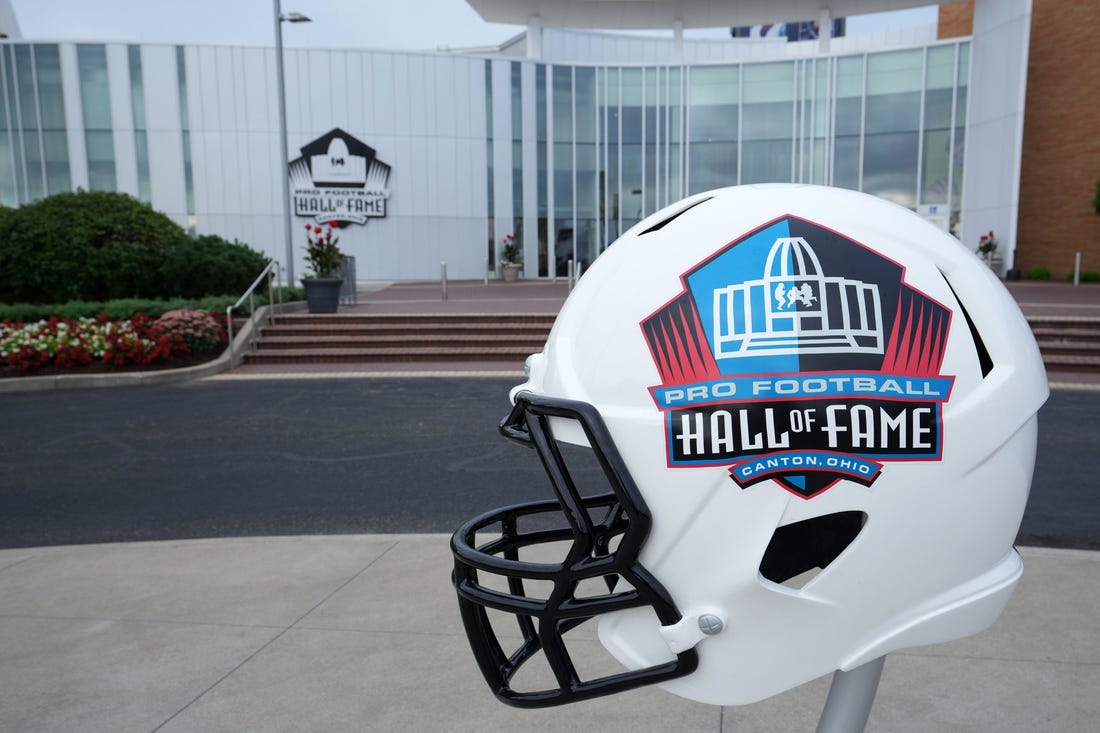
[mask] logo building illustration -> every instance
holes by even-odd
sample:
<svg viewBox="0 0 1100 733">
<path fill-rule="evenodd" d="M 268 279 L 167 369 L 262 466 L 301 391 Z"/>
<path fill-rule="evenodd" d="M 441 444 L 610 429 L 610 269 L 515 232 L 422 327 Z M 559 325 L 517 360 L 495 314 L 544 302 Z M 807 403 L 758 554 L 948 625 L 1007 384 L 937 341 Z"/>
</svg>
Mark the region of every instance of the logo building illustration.
<svg viewBox="0 0 1100 733">
<path fill-rule="evenodd" d="M 800 237 L 778 237 L 768 254 L 762 278 L 714 290 L 713 300 L 715 358 L 770 354 L 797 354 L 803 351 L 821 353 L 863 352 L 882 354 L 883 344 L 881 305 L 877 286 L 842 277 L 828 277 L 823 274 L 819 259 L 807 241 Z"/>
</svg>

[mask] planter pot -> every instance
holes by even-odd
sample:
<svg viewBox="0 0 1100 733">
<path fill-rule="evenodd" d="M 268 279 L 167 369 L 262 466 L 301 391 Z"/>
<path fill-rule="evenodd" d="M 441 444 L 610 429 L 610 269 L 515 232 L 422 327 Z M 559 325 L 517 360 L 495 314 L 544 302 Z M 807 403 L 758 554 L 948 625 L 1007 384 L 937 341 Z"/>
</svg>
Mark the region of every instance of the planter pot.
<svg viewBox="0 0 1100 733">
<path fill-rule="evenodd" d="M 506 264 L 502 266 L 502 273 L 504 281 L 516 281 L 523 266 L 520 264 Z"/>
<path fill-rule="evenodd" d="M 302 280 L 309 312 L 314 313 L 335 313 L 338 309 L 342 279 L 333 277 L 327 278 L 306 278 Z"/>
</svg>

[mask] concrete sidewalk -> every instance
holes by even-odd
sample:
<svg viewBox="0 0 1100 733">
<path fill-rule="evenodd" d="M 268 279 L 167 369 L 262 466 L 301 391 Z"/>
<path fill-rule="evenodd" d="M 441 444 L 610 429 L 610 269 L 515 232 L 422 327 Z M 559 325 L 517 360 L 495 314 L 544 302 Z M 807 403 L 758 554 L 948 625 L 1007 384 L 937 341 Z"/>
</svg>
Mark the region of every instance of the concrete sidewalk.
<svg viewBox="0 0 1100 733">
<path fill-rule="evenodd" d="M 828 676 L 753 706 L 721 708 L 689 702 L 652 688 L 559 708 L 531 711 L 513 709 L 496 702 L 479 675 L 461 628 L 450 578 L 451 559 L 446 535 L 376 535 L 212 540 L 0 550 L 0 730 L 17 732 L 220 731 L 577 731 L 813 731 L 828 689 Z M 867 730 L 921 733 L 944 731 L 1093 731 L 1100 713 L 1100 623 L 1094 605 L 1100 594 L 1100 553 L 1024 548 L 1025 575 L 1003 616 L 990 631 L 963 641 L 890 654 Z M 585 655 L 600 653 L 598 642 L 584 641 Z"/>
</svg>

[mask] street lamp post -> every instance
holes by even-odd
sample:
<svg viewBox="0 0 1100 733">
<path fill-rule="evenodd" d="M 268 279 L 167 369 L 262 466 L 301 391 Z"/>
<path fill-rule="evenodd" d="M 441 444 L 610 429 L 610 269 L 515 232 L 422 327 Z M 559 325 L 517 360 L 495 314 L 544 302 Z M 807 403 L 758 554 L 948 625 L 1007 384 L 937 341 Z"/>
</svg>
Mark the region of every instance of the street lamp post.
<svg viewBox="0 0 1100 733">
<path fill-rule="evenodd" d="M 279 166 L 282 185 L 282 201 L 286 247 L 287 284 L 292 285 L 295 280 L 295 274 L 290 205 L 289 175 L 286 169 L 286 156 L 289 148 L 287 126 L 282 34 L 282 22 L 296 23 L 310 22 L 311 18 L 296 12 L 282 13 L 280 0 L 274 0 L 275 45 L 280 139 Z"/>
</svg>

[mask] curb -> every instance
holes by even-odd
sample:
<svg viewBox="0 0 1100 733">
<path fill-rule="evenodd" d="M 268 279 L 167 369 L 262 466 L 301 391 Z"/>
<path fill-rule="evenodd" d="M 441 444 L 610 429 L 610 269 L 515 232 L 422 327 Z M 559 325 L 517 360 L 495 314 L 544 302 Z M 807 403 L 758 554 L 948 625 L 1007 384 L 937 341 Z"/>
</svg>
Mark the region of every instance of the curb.
<svg viewBox="0 0 1100 733">
<path fill-rule="evenodd" d="M 113 374 L 68 374 L 37 377 L 20 377 L 0 379 L 0 394 L 32 392 L 61 389 L 98 388 L 155 385 L 187 381 L 215 375 L 234 367 L 232 354 L 238 354 L 238 363 L 243 357 L 242 347 L 247 346 L 258 323 L 267 318 L 268 310 L 277 306 L 267 305 L 258 309 L 235 336 L 232 348 L 228 345 L 217 358 L 209 362 L 195 366 L 146 372 L 121 372 Z M 283 313 L 292 304 L 283 304 Z"/>
</svg>

